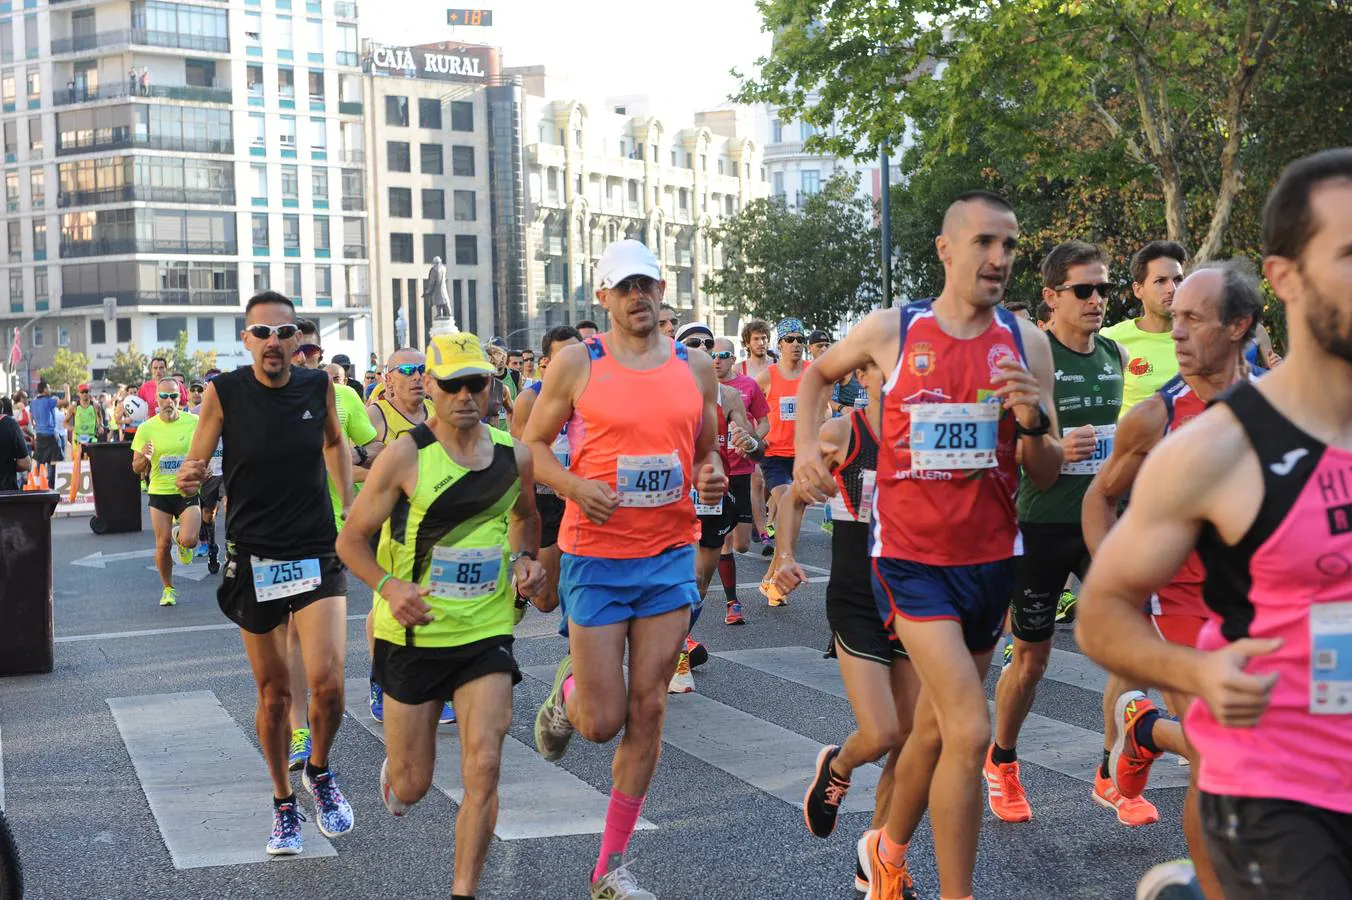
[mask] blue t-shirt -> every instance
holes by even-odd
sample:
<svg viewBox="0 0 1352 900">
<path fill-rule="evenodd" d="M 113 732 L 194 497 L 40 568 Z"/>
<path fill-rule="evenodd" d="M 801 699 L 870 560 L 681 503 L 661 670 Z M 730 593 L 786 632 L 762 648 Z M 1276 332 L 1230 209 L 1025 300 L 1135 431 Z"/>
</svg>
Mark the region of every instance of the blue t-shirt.
<svg viewBox="0 0 1352 900">
<path fill-rule="evenodd" d="M 39 395 L 30 402 L 29 409 L 33 419 L 34 430 L 36 434 L 49 435 L 56 435 L 56 412 L 58 400 L 53 396 L 47 395 Z"/>
</svg>

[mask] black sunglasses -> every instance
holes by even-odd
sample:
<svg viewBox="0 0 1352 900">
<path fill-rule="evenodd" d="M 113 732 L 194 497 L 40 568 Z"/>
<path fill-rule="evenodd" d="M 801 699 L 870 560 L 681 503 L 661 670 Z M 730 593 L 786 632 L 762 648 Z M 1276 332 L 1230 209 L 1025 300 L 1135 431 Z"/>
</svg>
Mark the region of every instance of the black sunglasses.
<svg viewBox="0 0 1352 900">
<path fill-rule="evenodd" d="M 658 284 L 657 280 L 648 276 L 636 275 L 625 278 L 611 288 L 623 295 L 627 295 L 636 289 L 641 293 L 646 295 L 654 290 Z"/>
<path fill-rule="evenodd" d="M 698 348 L 702 347 L 706 350 L 711 351 L 714 345 L 714 339 L 704 339 L 691 337 L 686 339 L 681 343 L 690 348 Z"/>
<path fill-rule="evenodd" d="M 462 389 L 467 389 L 472 394 L 478 394 L 487 389 L 490 379 L 488 375 L 480 374 L 444 380 L 437 379 L 438 386 L 445 392 L 451 395 L 459 394 Z"/>
<path fill-rule="evenodd" d="M 246 331 L 254 337 L 260 340 L 267 340 L 275 333 L 280 340 L 288 340 L 294 337 L 300 330 L 298 325 L 289 323 L 280 325 L 270 325 L 259 323 L 247 327 Z"/>
<path fill-rule="evenodd" d="M 800 344 L 806 343 L 806 338 L 801 335 L 790 335 L 779 338 L 781 342 Z"/>
<path fill-rule="evenodd" d="M 425 364 L 402 364 L 391 367 L 388 371 L 393 372 L 397 372 L 402 375 L 406 376 L 421 375 L 425 373 L 426 368 Z"/>
<path fill-rule="evenodd" d="M 1053 289 L 1057 292 L 1071 291 L 1078 300 L 1084 301 L 1090 299 L 1095 292 L 1105 301 L 1111 298 L 1115 291 L 1115 285 L 1108 283 L 1101 283 L 1097 284 L 1069 284 Z"/>
</svg>

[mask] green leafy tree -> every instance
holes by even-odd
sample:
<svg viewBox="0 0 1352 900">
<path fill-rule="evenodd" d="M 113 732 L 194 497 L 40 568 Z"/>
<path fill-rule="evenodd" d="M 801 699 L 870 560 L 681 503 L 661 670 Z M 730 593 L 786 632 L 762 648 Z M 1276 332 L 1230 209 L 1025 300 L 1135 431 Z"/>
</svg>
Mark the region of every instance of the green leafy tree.
<svg viewBox="0 0 1352 900">
<path fill-rule="evenodd" d="M 724 267 L 705 278 L 704 289 L 740 314 L 775 320 L 790 316 L 802 318 L 808 327 L 834 328 L 841 320 L 865 312 L 880 301 L 881 288 L 878 264 L 878 233 L 871 201 L 858 195 L 855 178 L 837 174 L 793 211 L 774 197 L 749 202 L 739 213 L 722 221 L 711 233 L 724 252 Z"/>
<path fill-rule="evenodd" d="M 120 348 L 115 352 L 111 363 L 105 371 L 105 379 L 112 384 L 126 385 L 134 389 L 138 388 L 148 375 L 148 359 L 146 355 L 138 351 L 134 343 L 129 343 L 126 347 Z"/>
<path fill-rule="evenodd" d="M 66 348 L 61 348 L 56 351 L 52 365 L 38 371 L 38 376 L 49 384 L 54 391 L 62 391 L 68 386 L 74 386 L 88 380 L 90 376 L 90 361 L 85 354 L 72 351 Z"/>
<path fill-rule="evenodd" d="M 189 339 L 186 331 L 179 331 L 172 348 L 161 347 L 156 349 L 152 357 L 164 357 L 168 362 L 168 372 L 173 373 L 183 373 L 189 380 L 201 378 L 207 370 L 216 366 L 216 351 L 196 351 L 189 354 L 187 348 Z"/>
</svg>

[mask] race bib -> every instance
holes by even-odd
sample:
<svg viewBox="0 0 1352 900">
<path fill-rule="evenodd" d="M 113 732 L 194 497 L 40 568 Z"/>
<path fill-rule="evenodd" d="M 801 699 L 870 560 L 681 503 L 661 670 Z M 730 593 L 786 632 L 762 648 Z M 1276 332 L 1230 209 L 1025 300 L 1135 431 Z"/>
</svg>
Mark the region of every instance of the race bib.
<svg viewBox="0 0 1352 900">
<path fill-rule="evenodd" d="M 690 495 L 693 503 L 696 515 L 700 517 L 714 517 L 721 516 L 723 509 L 724 498 L 721 498 L 717 504 L 710 505 L 700 504 L 698 490 L 692 488 Z"/>
<path fill-rule="evenodd" d="M 314 558 L 291 561 L 279 561 L 260 558 L 253 558 L 252 567 L 255 595 L 258 602 L 269 602 L 304 593 L 316 589 L 322 583 L 319 561 Z"/>
<path fill-rule="evenodd" d="M 1352 715 L 1352 601 L 1313 604 L 1310 609 L 1310 691 L 1309 712 L 1320 715 Z"/>
<path fill-rule="evenodd" d="M 1111 455 L 1113 448 L 1116 423 L 1104 425 L 1094 426 L 1094 430 L 1096 442 L 1094 453 L 1090 458 L 1074 462 L 1064 462 L 1061 468 L 1061 474 L 1078 475 L 1096 475 L 1101 469 Z"/>
<path fill-rule="evenodd" d="M 468 600 L 492 595 L 497 591 L 502 568 L 502 546 L 479 548 L 437 547 L 433 549 L 429 583 L 433 595 L 454 600 Z"/>
<path fill-rule="evenodd" d="M 860 392 L 855 398 L 853 404 L 854 407 L 860 409 L 866 409 L 869 405 L 869 398 L 867 392 Z"/>
<path fill-rule="evenodd" d="M 913 472 L 941 470 L 976 470 L 996 467 L 998 430 L 1001 408 L 998 403 L 939 403 L 913 404 L 909 406 L 911 468 Z"/>
<path fill-rule="evenodd" d="M 862 473 L 860 500 L 858 505 L 857 514 L 853 515 L 846 509 L 843 492 L 839 492 L 828 501 L 830 516 L 833 521 L 851 521 L 866 523 L 870 522 L 876 484 L 876 470 L 866 468 Z"/>
<path fill-rule="evenodd" d="M 792 397 L 779 397 L 779 412 L 781 421 L 786 422 L 792 422 L 796 421 L 796 396 Z"/>
<path fill-rule="evenodd" d="M 180 469 L 185 457 L 181 455 L 161 456 L 158 465 L 160 474 L 166 475 L 171 474 L 176 474 Z"/>
<path fill-rule="evenodd" d="M 89 435 L 76 435 L 76 439 L 78 443 L 85 444 L 92 443 L 94 439 L 94 435 Z"/>
<path fill-rule="evenodd" d="M 619 505 L 623 507 L 659 507 L 679 501 L 683 494 L 683 475 L 680 460 L 676 453 L 665 455 L 643 456 L 620 455 L 617 460 L 617 492 L 619 496 Z"/>
<path fill-rule="evenodd" d="M 217 446 L 213 454 L 208 463 L 208 473 L 212 476 L 221 476 L 223 472 L 223 444 L 219 440 Z"/>
</svg>

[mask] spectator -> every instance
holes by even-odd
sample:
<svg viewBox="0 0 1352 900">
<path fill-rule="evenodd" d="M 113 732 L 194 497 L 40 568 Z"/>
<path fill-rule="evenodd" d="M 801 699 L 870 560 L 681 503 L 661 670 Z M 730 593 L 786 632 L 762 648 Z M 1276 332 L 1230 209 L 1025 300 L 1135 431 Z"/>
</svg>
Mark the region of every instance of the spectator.
<svg viewBox="0 0 1352 900">
<path fill-rule="evenodd" d="M 34 398 L 29 408 L 32 417 L 35 436 L 35 448 L 34 459 L 40 465 L 48 465 L 48 484 L 52 483 L 55 478 L 54 464 L 62 459 L 59 441 L 57 435 L 57 398 L 52 395 L 49 386 L 45 380 L 38 383 L 38 396 Z"/>
<path fill-rule="evenodd" d="M 30 470 L 32 463 L 27 444 L 15 418 L 13 402 L 9 397 L 0 398 L 0 491 L 10 491 L 19 490 L 21 486 L 18 473 Z"/>
<path fill-rule="evenodd" d="M 600 332 L 596 322 L 591 320 L 583 320 L 578 323 L 576 327 L 581 338 L 584 341 Z"/>
</svg>

